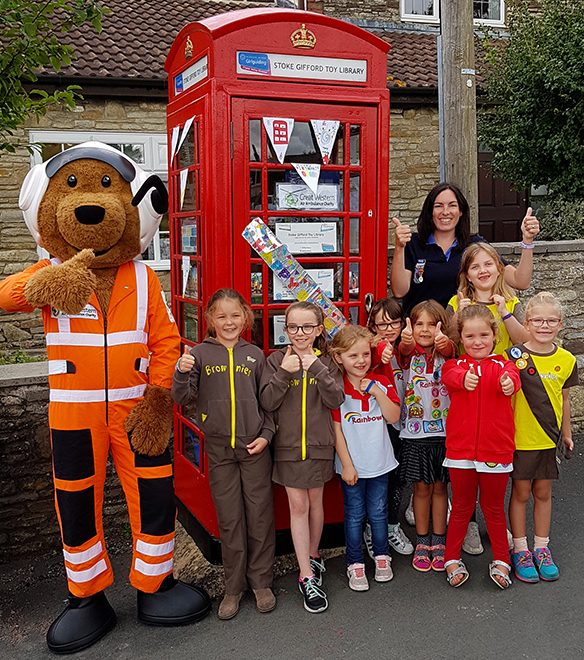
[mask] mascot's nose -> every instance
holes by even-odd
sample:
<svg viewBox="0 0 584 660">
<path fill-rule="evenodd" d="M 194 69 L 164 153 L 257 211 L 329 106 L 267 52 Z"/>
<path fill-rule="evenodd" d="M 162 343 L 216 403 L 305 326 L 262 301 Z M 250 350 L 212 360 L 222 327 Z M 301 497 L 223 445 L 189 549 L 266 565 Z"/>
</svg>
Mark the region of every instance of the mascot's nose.
<svg viewBox="0 0 584 660">
<path fill-rule="evenodd" d="M 75 211 L 75 216 L 80 223 L 88 225 L 99 224 L 104 218 L 105 214 L 105 210 L 103 207 L 95 205 L 84 205 L 76 208 Z"/>
</svg>

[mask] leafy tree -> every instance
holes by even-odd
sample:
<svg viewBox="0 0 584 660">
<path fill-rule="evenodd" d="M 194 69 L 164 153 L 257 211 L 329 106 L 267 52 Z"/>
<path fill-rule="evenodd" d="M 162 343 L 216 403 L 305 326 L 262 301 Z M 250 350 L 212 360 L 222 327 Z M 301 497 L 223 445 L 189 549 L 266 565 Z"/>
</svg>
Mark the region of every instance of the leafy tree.
<svg viewBox="0 0 584 660">
<path fill-rule="evenodd" d="M 584 41 L 584 0 L 540 0 L 537 12 L 529 11 L 527 0 L 508 0 L 509 39 L 503 43 L 489 35 L 486 40 L 486 104 L 479 114 L 479 136 L 494 152 L 493 169 L 498 175 L 520 187 L 545 184 L 552 193 L 566 198 L 584 198 L 584 69 L 582 56 Z"/>
<path fill-rule="evenodd" d="M 0 151 L 15 151 L 10 139 L 16 129 L 32 116 L 41 117 L 52 103 L 74 108 L 80 87 L 75 85 L 50 93 L 44 90 L 31 88 L 37 80 L 36 72 L 43 67 L 57 71 L 71 63 L 75 48 L 63 43 L 63 38 L 74 28 L 89 22 L 97 32 L 101 31 L 101 19 L 106 10 L 98 0 L 0 0 Z"/>
</svg>

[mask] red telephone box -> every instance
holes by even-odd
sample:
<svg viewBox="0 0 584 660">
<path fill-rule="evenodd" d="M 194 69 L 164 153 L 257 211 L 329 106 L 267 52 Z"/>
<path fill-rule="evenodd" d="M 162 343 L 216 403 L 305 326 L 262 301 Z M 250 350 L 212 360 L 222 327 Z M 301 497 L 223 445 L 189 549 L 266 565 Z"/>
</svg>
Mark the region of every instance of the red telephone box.
<svg viewBox="0 0 584 660">
<path fill-rule="evenodd" d="M 288 246 L 350 322 L 366 324 L 366 303 L 387 293 L 388 171 L 389 149 L 389 97 L 386 85 L 387 44 L 361 28 L 321 14 L 282 9 L 248 9 L 224 14 L 185 26 L 173 42 L 165 67 L 169 77 L 168 122 L 172 306 L 185 345 L 201 342 L 205 335 L 204 304 L 217 287 L 234 286 L 251 302 L 257 319 L 250 338 L 267 352 L 282 345 L 284 310 L 291 300 L 271 271 L 240 234 L 251 219 L 259 216 Z M 182 407 L 175 414 L 175 485 L 181 521 L 210 561 L 219 559 L 218 527 L 208 485 L 204 437 Z M 325 529 L 322 546 L 343 545 L 342 497 L 335 479 L 325 488 Z M 290 550 L 288 505 L 283 488 L 275 487 L 277 543 L 279 551 Z M 294 119 L 284 158 L 279 158 L 263 118 Z M 329 158 L 325 165 L 312 121 L 339 121 Z M 321 164 L 318 193 L 310 191 L 293 164 Z"/>
</svg>

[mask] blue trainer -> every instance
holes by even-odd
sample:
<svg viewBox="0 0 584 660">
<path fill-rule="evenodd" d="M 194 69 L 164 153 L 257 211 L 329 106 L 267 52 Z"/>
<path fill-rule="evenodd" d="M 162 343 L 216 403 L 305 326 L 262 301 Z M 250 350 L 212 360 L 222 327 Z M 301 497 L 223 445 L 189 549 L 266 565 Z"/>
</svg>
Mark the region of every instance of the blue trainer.
<svg viewBox="0 0 584 660">
<path fill-rule="evenodd" d="M 532 555 L 530 550 L 516 552 L 511 554 L 511 559 L 516 577 L 521 581 L 529 583 L 537 583 L 539 580 L 539 576 L 534 564 Z"/>
<path fill-rule="evenodd" d="M 540 578 L 545 581 L 553 581 L 559 579 L 559 570 L 557 566 L 553 561 L 549 547 L 539 548 L 534 550 L 533 555 L 533 559 Z"/>
</svg>

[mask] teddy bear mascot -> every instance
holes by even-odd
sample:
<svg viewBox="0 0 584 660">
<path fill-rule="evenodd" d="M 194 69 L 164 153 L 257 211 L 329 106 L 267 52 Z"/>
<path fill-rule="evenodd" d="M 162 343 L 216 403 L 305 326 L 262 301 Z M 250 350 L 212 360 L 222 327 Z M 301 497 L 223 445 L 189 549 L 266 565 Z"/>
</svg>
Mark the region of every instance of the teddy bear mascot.
<svg viewBox="0 0 584 660">
<path fill-rule="evenodd" d="M 211 607 L 205 591 L 173 579 L 175 509 L 171 458 L 168 447 L 173 411 L 170 390 L 175 364 L 180 354 L 180 337 L 156 276 L 137 256 L 148 246 L 168 205 L 168 193 L 159 177 L 149 176 L 123 153 L 103 143 L 89 142 L 73 147 L 32 168 L 22 186 L 19 201 L 27 225 L 37 243 L 52 255 L 0 282 L 0 308 L 13 312 L 41 309 L 46 337 L 50 388 L 49 417 L 56 510 L 61 532 L 69 595 L 67 607 L 51 625 L 46 636 L 50 651 L 70 654 L 92 645 L 114 627 L 117 618 L 103 591 L 114 581 L 105 545 L 102 510 L 107 457 L 110 451 L 128 503 L 133 542 L 130 582 L 137 590 L 137 618 L 145 624 L 165 626 L 186 624 L 203 618 Z"/>
</svg>

